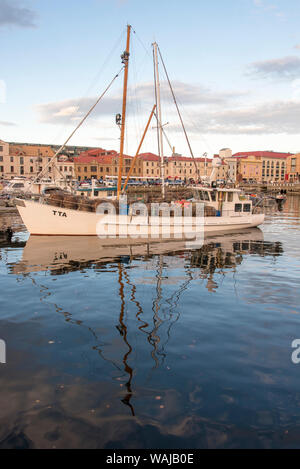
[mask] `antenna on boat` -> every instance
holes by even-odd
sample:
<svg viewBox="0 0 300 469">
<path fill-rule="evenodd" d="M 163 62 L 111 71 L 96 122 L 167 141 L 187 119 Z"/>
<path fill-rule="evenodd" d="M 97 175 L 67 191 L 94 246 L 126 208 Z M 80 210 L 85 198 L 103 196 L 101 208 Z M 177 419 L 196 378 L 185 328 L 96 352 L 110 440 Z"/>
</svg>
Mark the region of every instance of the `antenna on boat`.
<svg viewBox="0 0 300 469">
<path fill-rule="evenodd" d="M 124 152 L 124 143 L 125 131 L 126 109 L 127 96 L 128 74 L 129 63 L 130 47 L 130 38 L 131 26 L 127 24 L 127 34 L 126 49 L 121 56 L 122 62 L 124 65 L 124 75 L 123 92 L 123 96 L 122 113 L 120 121 L 121 132 L 119 162 L 118 175 L 117 196 L 118 201 L 120 196 L 121 191 L 122 179 L 123 158 Z"/>
<path fill-rule="evenodd" d="M 160 90 L 159 74 L 158 65 L 158 53 L 157 55 L 158 46 L 156 42 L 152 43 L 153 49 L 154 68 L 155 90 L 155 94 L 158 120 L 158 152 L 160 157 L 161 167 L 161 171 L 162 193 L 162 197 L 165 198 L 165 167 L 164 163 L 163 140 L 163 134 L 161 114 Z"/>
</svg>

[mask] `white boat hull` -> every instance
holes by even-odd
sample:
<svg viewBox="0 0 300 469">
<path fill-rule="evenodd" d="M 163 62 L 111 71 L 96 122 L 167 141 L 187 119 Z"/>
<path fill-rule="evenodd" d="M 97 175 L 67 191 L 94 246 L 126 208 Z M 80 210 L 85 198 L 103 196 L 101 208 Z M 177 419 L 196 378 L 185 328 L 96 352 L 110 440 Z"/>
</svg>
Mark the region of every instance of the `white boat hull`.
<svg viewBox="0 0 300 469">
<path fill-rule="evenodd" d="M 185 221 L 184 229 L 178 221 L 177 217 L 155 217 L 155 223 L 152 216 L 143 218 L 137 233 L 135 229 L 136 225 L 132 225 L 133 221 L 132 217 L 128 215 L 117 215 L 113 218 L 107 218 L 110 216 L 96 213 L 57 207 L 32 201 L 17 199 L 16 202 L 18 210 L 27 229 L 31 235 L 80 236 L 95 236 L 99 235 L 99 223 L 106 223 L 107 237 L 110 238 L 116 237 L 131 238 L 135 240 L 152 240 L 156 241 L 160 237 L 172 239 L 181 237 L 191 239 L 193 234 L 230 231 L 260 226 L 264 221 L 264 214 L 249 214 L 239 213 L 231 216 L 209 217 L 203 217 L 203 222 L 198 225 L 191 219 L 189 219 L 192 224 L 190 231 L 188 225 L 189 221 Z M 154 224 L 159 220 L 159 226 Z"/>
</svg>

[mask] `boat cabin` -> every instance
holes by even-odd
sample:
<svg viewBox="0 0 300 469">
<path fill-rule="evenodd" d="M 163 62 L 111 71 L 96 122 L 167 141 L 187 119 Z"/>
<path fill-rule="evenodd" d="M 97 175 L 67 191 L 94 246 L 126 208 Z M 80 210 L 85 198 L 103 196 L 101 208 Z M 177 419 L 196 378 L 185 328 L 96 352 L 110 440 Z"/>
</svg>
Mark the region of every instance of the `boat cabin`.
<svg viewBox="0 0 300 469">
<path fill-rule="evenodd" d="M 243 194 L 241 190 L 235 189 L 221 188 L 217 188 L 197 187 L 193 189 L 193 194 L 194 198 L 198 201 L 202 201 L 207 206 L 211 206 L 216 210 L 217 216 L 233 216 L 242 214 L 246 215 L 252 213 L 252 202 L 249 196 Z"/>
</svg>

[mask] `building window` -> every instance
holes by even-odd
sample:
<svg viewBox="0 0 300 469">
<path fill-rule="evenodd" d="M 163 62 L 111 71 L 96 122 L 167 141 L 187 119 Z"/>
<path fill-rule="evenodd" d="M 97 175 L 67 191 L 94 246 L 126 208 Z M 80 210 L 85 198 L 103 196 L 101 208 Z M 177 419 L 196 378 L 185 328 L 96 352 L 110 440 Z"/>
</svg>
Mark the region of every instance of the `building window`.
<svg viewBox="0 0 300 469">
<path fill-rule="evenodd" d="M 3 156 L 0 156 L 0 161 L 3 162 Z"/>
<path fill-rule="evenodd" d="M 0 151 L 3 152 L 3 146 L 0 146 Z"/>
<path fill-rule="evenodd" d="M 4 167 L 2 166 L 0 166 L 0 172 L 4 172 Z"/>
<path fill-rule="evenodd" d="M 14 166 L 11 166 L 10 168 L 10 172 L 13 173 L 14 171 Z"/>
<path fill-rule="evenodd" d="M 34 167 L 30 166 L 30 173 L 33 173 L 33 168 Z"/>
<path fill-rule="evenodd" d="M 96 173 L 97 171 L 97 166 L 91 166 L 91 172 L 92 172 Z"/>
<path fill-rule="evenodd" d="M 12 155 L 10 158 L 10 162 L 14 162 L 14 157 Z"/>
<path fill-rule="evenodd" d="M 293 158 L 291 160 L 291 172 L 295 172 L 296 170 L 296 160 L 297 159 Z"/>
<path fill-rule="evenodd" d="M 24 175 L 24 166 L 20 166 L 20 175 Z"/>
</svg>

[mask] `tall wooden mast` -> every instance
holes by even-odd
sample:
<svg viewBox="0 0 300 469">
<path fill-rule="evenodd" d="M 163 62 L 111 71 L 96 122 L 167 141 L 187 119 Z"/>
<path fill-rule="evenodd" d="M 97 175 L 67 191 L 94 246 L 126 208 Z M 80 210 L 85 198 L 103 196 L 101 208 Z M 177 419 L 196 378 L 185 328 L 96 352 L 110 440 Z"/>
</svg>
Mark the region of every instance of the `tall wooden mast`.
<svg viewBox="0 0 300 469">
<path fill-rule="evenodd" d="M 121 57 L 124 65 L 124 73 L 123 96 L 122 112 L 121 125 L 121 130 L 120 147 L 119 162 L 118 175 L 117 198 L 119 199 L 120 194 L 122 185 L 122 172 L 123 166 L 124 144 L 125 131 L 126 111 L 127 94 L 128 76 L 129 59 L 130 51 L 129 53 L 130 45 L 130 38 L 131 26 L 127 24 L 127 36 L 126 49 Z"/>
</svg>

